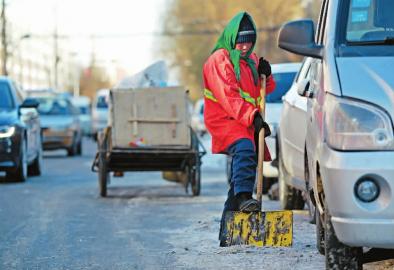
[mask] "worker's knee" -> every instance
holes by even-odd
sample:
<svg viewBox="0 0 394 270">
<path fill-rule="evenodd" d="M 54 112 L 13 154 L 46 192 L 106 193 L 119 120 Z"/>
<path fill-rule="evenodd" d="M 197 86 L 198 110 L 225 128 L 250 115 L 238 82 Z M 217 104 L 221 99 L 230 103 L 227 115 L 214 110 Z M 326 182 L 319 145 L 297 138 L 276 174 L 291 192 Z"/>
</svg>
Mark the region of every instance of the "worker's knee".
<svg viewBox="0 0 394 270">
<path fill-rule="evenodd" d="M 238 155 L 255 157 L 255 150 L 253 142 L 249 139 L 241 139 L 239 140 L 238 140 L 230 146 L 229 151 L 230 155 L 233 156 Z"/>
<path fill-rule="evenodd" d="M 239 140 L 234 144 L 231 152 L 232 156 L 232 167 L 236 166 L 237 167 L 246 167 L 253 170 L 257 166 L 256 155 L 252 141 L 248 139 L 243 139 Z"/>
</svg>

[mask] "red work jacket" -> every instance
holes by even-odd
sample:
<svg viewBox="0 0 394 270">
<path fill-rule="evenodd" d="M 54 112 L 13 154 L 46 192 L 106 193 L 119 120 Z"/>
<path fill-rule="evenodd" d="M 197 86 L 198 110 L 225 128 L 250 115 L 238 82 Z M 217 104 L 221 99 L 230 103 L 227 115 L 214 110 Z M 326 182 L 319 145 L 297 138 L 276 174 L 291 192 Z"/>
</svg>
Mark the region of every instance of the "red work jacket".
<svg viewBox="0 0 394 270">
<path fill-rule="evenodd" d="M 238 82 L 227 50 L 223 49 L 219 49 L 212 54 L 205 63 L 203 68 L 204 94 L 204 118 L 206 127 L 212 137 L 212 153 L 226 153 L 229 146 L 236 141 L 243 138 L 249 139 L 254 143 L 254 129 L 253 122 L 255 113 L 259 110 L 261 80 L 256 86 L 254 83 L 252 72 L 245 60 L 240 60 L 240 81 Z M 267 78 L 266 91 L 267 95 L 275 89 L 275 82 L 272 76 Z M 268 161 L 271 160 L 269 151 L 265 143 L 264 160 Z M 250 56 L 256 63 L 256 70 L 258 63 L 258 56 L 253 52 Z"/>
</svg>

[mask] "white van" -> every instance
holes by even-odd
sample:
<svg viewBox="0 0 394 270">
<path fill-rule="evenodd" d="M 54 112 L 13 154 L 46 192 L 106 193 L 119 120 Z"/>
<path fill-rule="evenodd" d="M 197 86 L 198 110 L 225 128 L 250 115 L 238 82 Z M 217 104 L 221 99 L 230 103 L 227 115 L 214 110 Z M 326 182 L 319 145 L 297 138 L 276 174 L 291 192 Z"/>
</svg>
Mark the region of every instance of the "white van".
<svg viewBox="0 0 394 270">
<path fill-rule="evenodd" d="M 93 102 L 92 107 L 92 133 L 94 138 L 97 138 L 97 133 L 107 127 L 108 123 L 109 98 L 109 89 L 101 89 L 97 91 L 96 96 Z"/>
<path fill-rule="evenodd" d="M 78 109 L 78 113 L 80 121 L 83 134 L 83 135 L 87 136 L 91 136 L 92 134 L 91 110 L 91 102 L 89 97 L 85 96 L 80 96 L 76 97 L 72 97 L 71 100 L 72 104 Z"/>
</svg>

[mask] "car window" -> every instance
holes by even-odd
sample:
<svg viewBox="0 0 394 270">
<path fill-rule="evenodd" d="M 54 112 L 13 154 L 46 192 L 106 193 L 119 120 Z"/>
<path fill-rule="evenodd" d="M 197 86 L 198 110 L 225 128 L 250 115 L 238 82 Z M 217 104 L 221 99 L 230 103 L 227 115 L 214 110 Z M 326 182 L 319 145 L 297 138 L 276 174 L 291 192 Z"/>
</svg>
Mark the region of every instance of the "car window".
<svg viewBox="0 0 394 270">
<path fill-rule="evenodd" d="M 296 73 L 297 72 L 285 72 L 281 73 L 277 73 L 273 74 L 274 79 L 276 83 L 276 86 L 275 91 L 270 94 L 269 93 L 266 97 L 266 102 L 269 103 L 278 103 L 282 102 L 282 97 L 290 88 L 294 80 Z"/>
<path fill-rule="evenodd" d="M 108 104 L 105 96 L 98 96 L 97 98 L 97 102 L 96 107 L 99 108 L 108 108 Z"/>
<path fill-rule="evenodd" d="M 79 114 L 86 115 L 90 114 L 90 108 L 87 106 L 80 106 L 79 108 L 78 106 Z"/>
<path fill-rule="evenodd" d="M 40 103 L 40 104 L 38 108 L 39 113 L 43 115 L 72 115 L 73 113 L 71 105 L 66 99 L 45 98 L 40 98 L 38 99 Z"/>
<path fill-rule="evenodd" d="M 13 109 L 15 106 L 13 98 L 10 87 L 9 87 L 8 83 L 4 82 L 0 82 L 0 109 L 4 109 L 6 110 Z"/>
<path fill-rule="evenodd" d="M 347 24 L 346 39 L 348 42 L 377 41 L 381 41 L 387 39 L 394 39 L 394 18 L 393 14 L 394 6 L 394 1 L 386 0 L 351 0 L 349 2 Z"/>
</svg>

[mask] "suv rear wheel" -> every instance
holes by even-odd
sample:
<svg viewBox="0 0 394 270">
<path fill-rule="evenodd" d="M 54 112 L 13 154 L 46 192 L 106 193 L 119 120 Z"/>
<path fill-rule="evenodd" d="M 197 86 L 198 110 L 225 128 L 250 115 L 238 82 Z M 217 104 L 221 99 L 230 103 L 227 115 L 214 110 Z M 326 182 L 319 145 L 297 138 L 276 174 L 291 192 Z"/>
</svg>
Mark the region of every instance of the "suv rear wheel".
<svg viewBox="0 0 394 270">
<path fill-rule="evenodd" d="M 41 138 L 39 138 L 37 143 L 39 147 L 37 151 L 37 155 L 35 159 L 32 164 L 28 167 L 28 174 L 32 176 L 40 176 L 42 172 L 43 155 L 42 142 Z"/>
<path fill-rule="evenodd" d="M 299 210 L 304 209 L 305 202 L 303 196 L 302 197 L 302 192 L 292 187 L 287 184 L 285 178 L 285 174 L 286 174 L 282 159 L 280 154 L 278 155 L 279 171 L 279 175 L 278 179 L 279 185 L 279 197 L 282 208 L 286 210 Z"/>
<path fill-rule="evenodd" d="M 28 168 L 28 174 L 32 176 L 39 176 L 41 175 L 42 167 L 42 149 L 41 147 L 38 151 L 37 156 L 33 162 Z"/>
<path fill-rule="evenodd" d="M 80 156 L 82 155 L 82 139 L 81 137 L 77 145 L 77 149 L 76 154 Z"/>
<path fill-rule="evenodd" d="M 78 144 L 76 140 L 77 139 L 76 134 L 74 134 L 72 142 L 72 144 L 67 150 L 67 155 L 70 156 L 75 156 L 78 152 Z"/>
<path fill-rule="evenodd" d="M 306 192 L 304 194 L 305 200 L 308 207 L 309 218 L 309 222 L 312 224 L 316 224 L 316 212 L 315 205 L 312 188 L 310 185 L 310 179 L 308 163 L 308 159 L 307 155 L 305 155 L 304 160 L 304 166 L 305 184 L 306 184 L 305 188 Z M 306 150 L 305 148 L 305 152 L 306 154 Z"/>
</svg>

